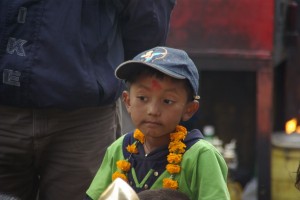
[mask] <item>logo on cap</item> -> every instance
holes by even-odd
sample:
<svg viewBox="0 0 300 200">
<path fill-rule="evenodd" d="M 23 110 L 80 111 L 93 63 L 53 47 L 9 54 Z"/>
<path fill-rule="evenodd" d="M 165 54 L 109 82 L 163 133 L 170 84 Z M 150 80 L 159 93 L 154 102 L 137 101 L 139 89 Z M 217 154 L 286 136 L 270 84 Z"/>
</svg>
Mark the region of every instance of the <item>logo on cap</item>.
<svg viewBox="0 0 300 200">
<path fill-rule="evenodd" d="M 167 53 L 167 49 L 163 48 L 157 48 L 153 50 L 151 50 L 146 52 L 140 56 L 140 59 L 145 62 L 154 62 L 156 60 L 162 59 L 166 56 L 168 52 Z"/>
</svg>

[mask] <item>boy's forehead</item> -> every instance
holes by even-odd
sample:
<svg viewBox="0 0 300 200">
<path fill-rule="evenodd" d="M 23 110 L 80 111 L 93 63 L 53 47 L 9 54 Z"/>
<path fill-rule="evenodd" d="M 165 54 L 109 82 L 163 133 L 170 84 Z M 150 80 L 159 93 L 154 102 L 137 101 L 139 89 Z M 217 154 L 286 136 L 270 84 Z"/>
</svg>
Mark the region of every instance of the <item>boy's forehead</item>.
<svg viewBox="0 0 300 200">
<path fill-rule="evenodd" d="M 184 84 L 184 79 L 176 79 L 167 75 L 159 76 L 155 75 L 143 74 L 138 77 L 135 82 L 137 85 L 141 85 L 143 83 L 148 85 L 146 86 L 150 89 L 155 90 L 159 90 L 163 89 L 163 85 L 167 82 L 169 83 L 169 86 L 174 86 L 175 88 L 179 86 Z"/>
<path fill-rule="evenodd" d="M 151 88 L 154 90 L 161 90 L 162 89 L 161 85 L 156 79 L 152 79 L 151 82 Z"/>
</svg>

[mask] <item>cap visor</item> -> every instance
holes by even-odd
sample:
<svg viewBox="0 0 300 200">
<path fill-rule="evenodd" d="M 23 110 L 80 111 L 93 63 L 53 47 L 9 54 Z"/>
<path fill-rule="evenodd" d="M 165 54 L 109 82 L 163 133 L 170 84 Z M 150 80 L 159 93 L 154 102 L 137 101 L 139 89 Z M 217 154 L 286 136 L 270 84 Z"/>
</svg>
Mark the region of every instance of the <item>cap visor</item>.
<svg viewBox="0 0 300 200">
<path fill-rule="evenodd" d="M 163 73 L 176 79 L 185 79 L 185 77 L 179 74 L 175 73 L 171 71 L 161 67 L 161 66 L 143 62 L 137 61 L 126 61 L 118 66 L 115 71 L 115 76 L 119 79 L 123 79 L 125 80 L 129 78 L 133 72 L 142 67 L 150 67 L 159 71 Z"/>
</svg>

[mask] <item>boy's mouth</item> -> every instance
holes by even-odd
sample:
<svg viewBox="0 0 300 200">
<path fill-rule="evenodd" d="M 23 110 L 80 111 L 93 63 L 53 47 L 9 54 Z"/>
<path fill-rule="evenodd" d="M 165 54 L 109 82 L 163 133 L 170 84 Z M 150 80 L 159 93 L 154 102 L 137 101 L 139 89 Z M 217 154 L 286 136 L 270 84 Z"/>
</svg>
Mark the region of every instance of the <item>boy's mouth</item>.
<svg viewBox="0 0 300 200">
<path fill-rule="evenodd" d="M 143 124 L 145 124 L 146 126 L 155 127 L 163 125 L 162 124 L 156 121 L 144 121 Z"/>
</svg>

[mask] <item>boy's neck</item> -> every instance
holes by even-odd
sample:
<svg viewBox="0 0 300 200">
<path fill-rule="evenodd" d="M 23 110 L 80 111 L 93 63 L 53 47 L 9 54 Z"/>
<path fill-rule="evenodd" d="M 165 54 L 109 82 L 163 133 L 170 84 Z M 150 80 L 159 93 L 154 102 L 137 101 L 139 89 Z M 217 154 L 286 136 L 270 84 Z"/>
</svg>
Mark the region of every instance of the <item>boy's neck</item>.
<svg viewBox="0 0 300 200">
<path fill-rule="evenodd" d="M 159 138 L 145 137 L 144 148 L 145 153 L 148 154 L 158 148 L 162 146 L 168 145 L 170 141 L 169 135 L 168 133 L 167 137 L 161 138 L 161 137 Z"/>
</svg>

